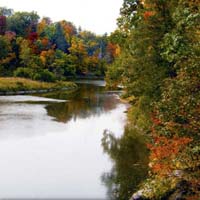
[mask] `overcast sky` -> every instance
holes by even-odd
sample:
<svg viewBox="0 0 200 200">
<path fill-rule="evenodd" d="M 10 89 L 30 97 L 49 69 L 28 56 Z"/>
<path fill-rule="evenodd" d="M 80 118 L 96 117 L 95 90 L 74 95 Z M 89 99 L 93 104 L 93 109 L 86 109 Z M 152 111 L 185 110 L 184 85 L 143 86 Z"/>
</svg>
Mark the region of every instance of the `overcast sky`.
<svg viewBox="0 0 200 200">
<path fill-rule="evenodd" d="M 119 15 L 119 11 L 121 6 L 122 6 L 123 0 L 0 0 L 0 7 L 5 7 L 14 9 L 14 11 L 36 11 L 40 17 L 46 16 L 51 18 L 54 22 L 65 19 L 65 20 L 73 22 L 77 27 L 80 26 L 84 29 L 89 30 L 98 34 L 104 34 L 105 32 L 109 33 L 115 30 L 116 26 L 116 19 Z"/>
</svg>

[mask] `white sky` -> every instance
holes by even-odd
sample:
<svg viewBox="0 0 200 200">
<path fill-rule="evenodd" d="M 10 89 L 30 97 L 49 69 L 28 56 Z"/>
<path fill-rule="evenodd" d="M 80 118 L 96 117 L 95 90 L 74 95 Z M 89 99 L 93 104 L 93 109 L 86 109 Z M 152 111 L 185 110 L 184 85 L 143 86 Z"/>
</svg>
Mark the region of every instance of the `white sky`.
<svg viewBox="0 0 200 200">
<path fill-rule="evenodd" d="M 121 6 L 122 6 L 123 0 L 0 0 L 0 7 L 5 7 L 14 9 L 14 11 L 36 11 L 40 17 L 46 16 L 51 18 L 54 22 L 59 21 L 64 19 L 73 23 L 77 26 L 81 26 L 82 28 L 96 33 L 97 34 L 104 34 L 105 32 L 109 33 L 115 30 L 117 26 L 116 25 L 116 20 L 119 15 L 119 11 Z"/>
</svg>

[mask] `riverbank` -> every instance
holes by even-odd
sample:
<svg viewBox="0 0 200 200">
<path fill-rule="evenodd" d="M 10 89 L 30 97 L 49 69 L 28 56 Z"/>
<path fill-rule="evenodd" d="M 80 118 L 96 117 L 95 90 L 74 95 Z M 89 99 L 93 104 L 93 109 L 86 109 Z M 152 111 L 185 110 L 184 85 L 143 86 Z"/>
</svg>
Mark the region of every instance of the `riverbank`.
<svg viewBox="0 0 200 200">
<path fill-rule="evenodd" d="M 71 82 L 60 82 L 51 83 L 35 81 L 29 79 L 21 78 L 17 78 L 9 77 L 7 78 L 0 78 L 0 95 L 13 95 L 28 94 L 39 93 L 43 93 L 60 90 L 75 90 L 77 89 L 77 85 L 75 83 Z"/>
<path fill-rule="evenodd" d="M 75 76 L 67 76 L 67 79 L 72 81 L 79 80 L 104 80 L 105 78 L 105 76 L 90 75 L 77 75 Z"/>
</svg>

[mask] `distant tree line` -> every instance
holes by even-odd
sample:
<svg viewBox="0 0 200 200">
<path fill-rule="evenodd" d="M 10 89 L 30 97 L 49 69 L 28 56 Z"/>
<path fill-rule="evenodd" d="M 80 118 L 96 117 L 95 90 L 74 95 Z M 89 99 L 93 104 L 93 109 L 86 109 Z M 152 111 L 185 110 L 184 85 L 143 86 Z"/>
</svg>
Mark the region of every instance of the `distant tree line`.
<svg viewBox="0 0 200 200">
<path fill-rule="evenodd" d="M 89 31 L 81 30 L 81 28 L 77 28 L 70 22 L 64 20 L 53 23 L 49 17 L 40 18 L 36 12 L 15 12 L 11 9 L 0 7 L 0 76 L 13 76 L 29 78 L 34 80 L 51 81 L 66 79 L 68 77 L 72 77 L 89 75 L 94 76 L 104 76 L 107 64 L 112 62 L 118 51 L 118 47 L 110 42 L 106 34 L 102 36 L 99 36 Z"/>
</svg>

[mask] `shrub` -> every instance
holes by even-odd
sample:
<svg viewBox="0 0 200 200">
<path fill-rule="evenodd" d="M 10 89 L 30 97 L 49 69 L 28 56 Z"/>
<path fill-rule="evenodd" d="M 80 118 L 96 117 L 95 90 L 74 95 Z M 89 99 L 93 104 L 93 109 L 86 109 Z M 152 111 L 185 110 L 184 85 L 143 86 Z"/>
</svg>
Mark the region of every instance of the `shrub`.
<svg viewBox="0 0 200 200">
<path fill-rule="evenodd" d="M 54 74 L 46 69 L 45 70 L 41 70 L 34 74 L 33 79 L 36 80 L 47 82 L 55 82 L 56 78 Z"/>
<path fill-rule="evenodd" d="M 32 78 L 33 74 L 33 70 L 28 68 L 18 67 L 20 68 L 17 68 L 14 72 L 14 76 L 16 77 L 31 78 Z"/>
</svg>

